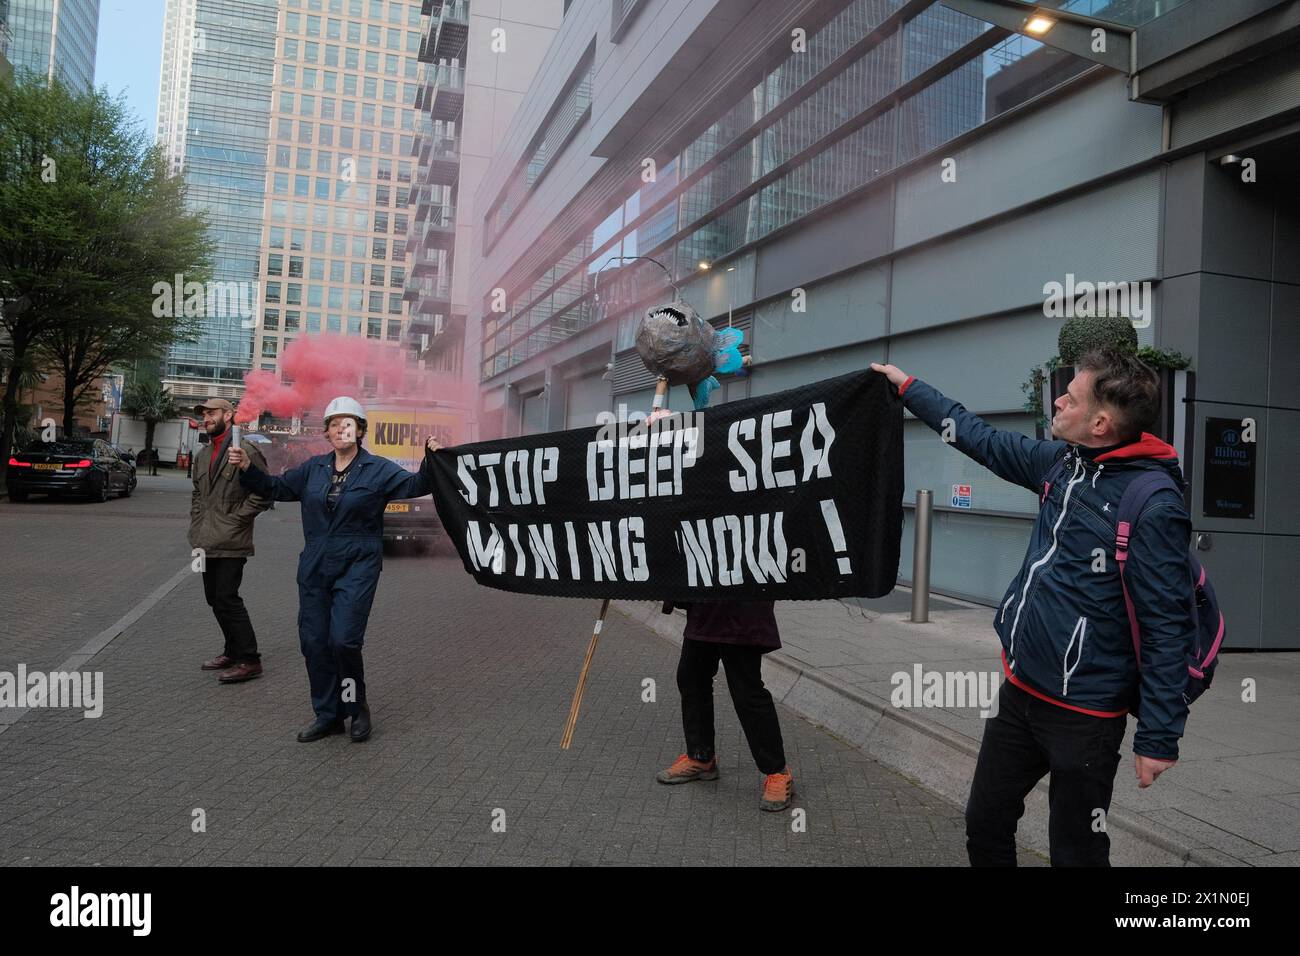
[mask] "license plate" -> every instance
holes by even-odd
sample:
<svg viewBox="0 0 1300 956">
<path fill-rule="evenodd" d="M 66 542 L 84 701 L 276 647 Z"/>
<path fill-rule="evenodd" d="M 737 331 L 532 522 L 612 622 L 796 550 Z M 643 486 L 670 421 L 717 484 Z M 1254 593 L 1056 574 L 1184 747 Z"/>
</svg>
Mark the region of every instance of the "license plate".
<svg viewBox="0 0 1300 956">
<path fill-rule="evenodd" d="M 54 471 L 61 470 L 64 466 L 58 463 L 35 463 L 32 467 L 36 470 L 49 470 Z"/>
<path fill-rule="evenodd" d="M 386 504 L 385 513 L 406 513 L 410 511 L 410 507 L 409 503 L 402 503 L 395 502 Z"/>
</svg>

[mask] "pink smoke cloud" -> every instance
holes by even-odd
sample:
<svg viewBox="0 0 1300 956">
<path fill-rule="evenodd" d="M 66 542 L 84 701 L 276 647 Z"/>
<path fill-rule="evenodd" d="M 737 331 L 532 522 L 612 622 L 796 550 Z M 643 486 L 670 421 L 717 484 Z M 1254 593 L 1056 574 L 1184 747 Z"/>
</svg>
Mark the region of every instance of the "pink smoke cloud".
<svg viewBox="0 0 1300 956">
<path fill-rule="evenodd" d="M 239 424 L 253 422 L 266 410 L 279 417 L 319 415 L 331 399 L 346 394 L 364 403 L 403 400 L 445 402 L 472 407 L 478 391 L 455 373 L 420 370 L 403 350 L 368 339 L 330 335 L 297 337 L 284 351 L 280 365 L 290 384 L 282 383 L 277 372 L 254 370 L 245 375 L 245 391 L 239 403 L 236 419 Z M 366 376 L 374 378 L 373 395 L 363 385 Z"/>
</svg>

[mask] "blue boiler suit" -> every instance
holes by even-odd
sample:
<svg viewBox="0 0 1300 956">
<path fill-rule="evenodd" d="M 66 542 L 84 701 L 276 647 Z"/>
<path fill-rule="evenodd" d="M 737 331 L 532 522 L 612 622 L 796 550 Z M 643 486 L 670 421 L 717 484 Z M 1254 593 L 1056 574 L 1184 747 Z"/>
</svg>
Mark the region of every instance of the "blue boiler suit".
<svg viewBox="0 0 1300 956">
<path fill-rule="evenodd" d="M 366 699 L 361 648 L 382 565 L 382 535 L 384 507 L 389 501 L 430 495 L 434 485 L 431 458 L 427 451 L 419 472 L 412 474 L 391 460 L 373 454 L 360 447 L 333 513 L 326 508 L 334 461 L 333 451 L 311 458 L 277 478 L 251 466 L 240 475 L 241 484 L 250 491 L 280 501 L 300 501 L 305 543 L 298 566 L 300 644 L 308 672 L 313 709 L 319 719 L 332 720 L 355 714 Z M 342 680 L 355 680 L 355 702 L 342 702 Z"/>
</svg>

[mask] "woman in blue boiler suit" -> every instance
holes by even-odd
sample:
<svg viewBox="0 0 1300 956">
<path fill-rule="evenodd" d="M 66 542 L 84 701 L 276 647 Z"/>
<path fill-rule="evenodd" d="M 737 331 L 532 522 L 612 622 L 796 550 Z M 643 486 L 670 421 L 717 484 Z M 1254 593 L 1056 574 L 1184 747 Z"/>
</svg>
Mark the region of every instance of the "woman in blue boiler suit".
<svg viewBox="0 0 1300 956">
<path fill-rule="evenodd" d="M 298 566 L 300 648 L 306 661 L 315 720 L 297 735 L 300 742 L 311 742 L 344 730 L 344 716 L 351 716 L 350 736 L 353 742 L 365 741 L 373 729 L 365 690 L 362 648 L 368 617 L 382 566 L 382 537 L 384 508 L 389 501 L 424 496 L 433 492 L 432 454 L 442 446 L 430 438 L 420 470 L 413 475 L 391 460 L 371 454 L 360 443 L 367 430 L 365 410 L 355 399 L 340 396 L 328 404 L 323 420 L 334 451 L 314 457 L 276 478 L 252 466 L 240 449 L 231 448 L 229 460 L 241 469 L 240 483 L 249 490 L 275 500 L 300 502 L 305 544 Z"/>
</svg>

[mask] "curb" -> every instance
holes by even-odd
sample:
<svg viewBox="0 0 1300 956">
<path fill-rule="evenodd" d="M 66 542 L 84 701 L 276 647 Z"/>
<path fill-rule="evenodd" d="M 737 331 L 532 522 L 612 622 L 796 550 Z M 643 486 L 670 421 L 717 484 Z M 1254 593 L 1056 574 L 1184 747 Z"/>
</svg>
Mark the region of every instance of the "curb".
<svg viewBox="0 0 1300 956">
<path fill-rule="evenodd" d="M 978 742 L 912 711 L 893 708 L 824 673 L 811 668 L 777 650 L 764 655 L 763 674 L 769 689 L 780 703 L 842 739 L 874 759 L 960 807 L 965 805 L 978 753 Z M 1112 836 L 1111 863 L 1132 866 L 1240 866 L 1249 864 L 1209 847 L 1189 843 L 1184 836 L 1122 809 L 1112 808 L 1105 819 Z M 1048 854 L 1048 784 L 1044 779 L 1031 791 L 1017 833 L 1017 843 L 1046 858 Z M 659 635 L 680 647 L 683 622 L 677 615 L 663 615 L 655 603 L 614 600 L 611 607 Z"/>
</svg>

